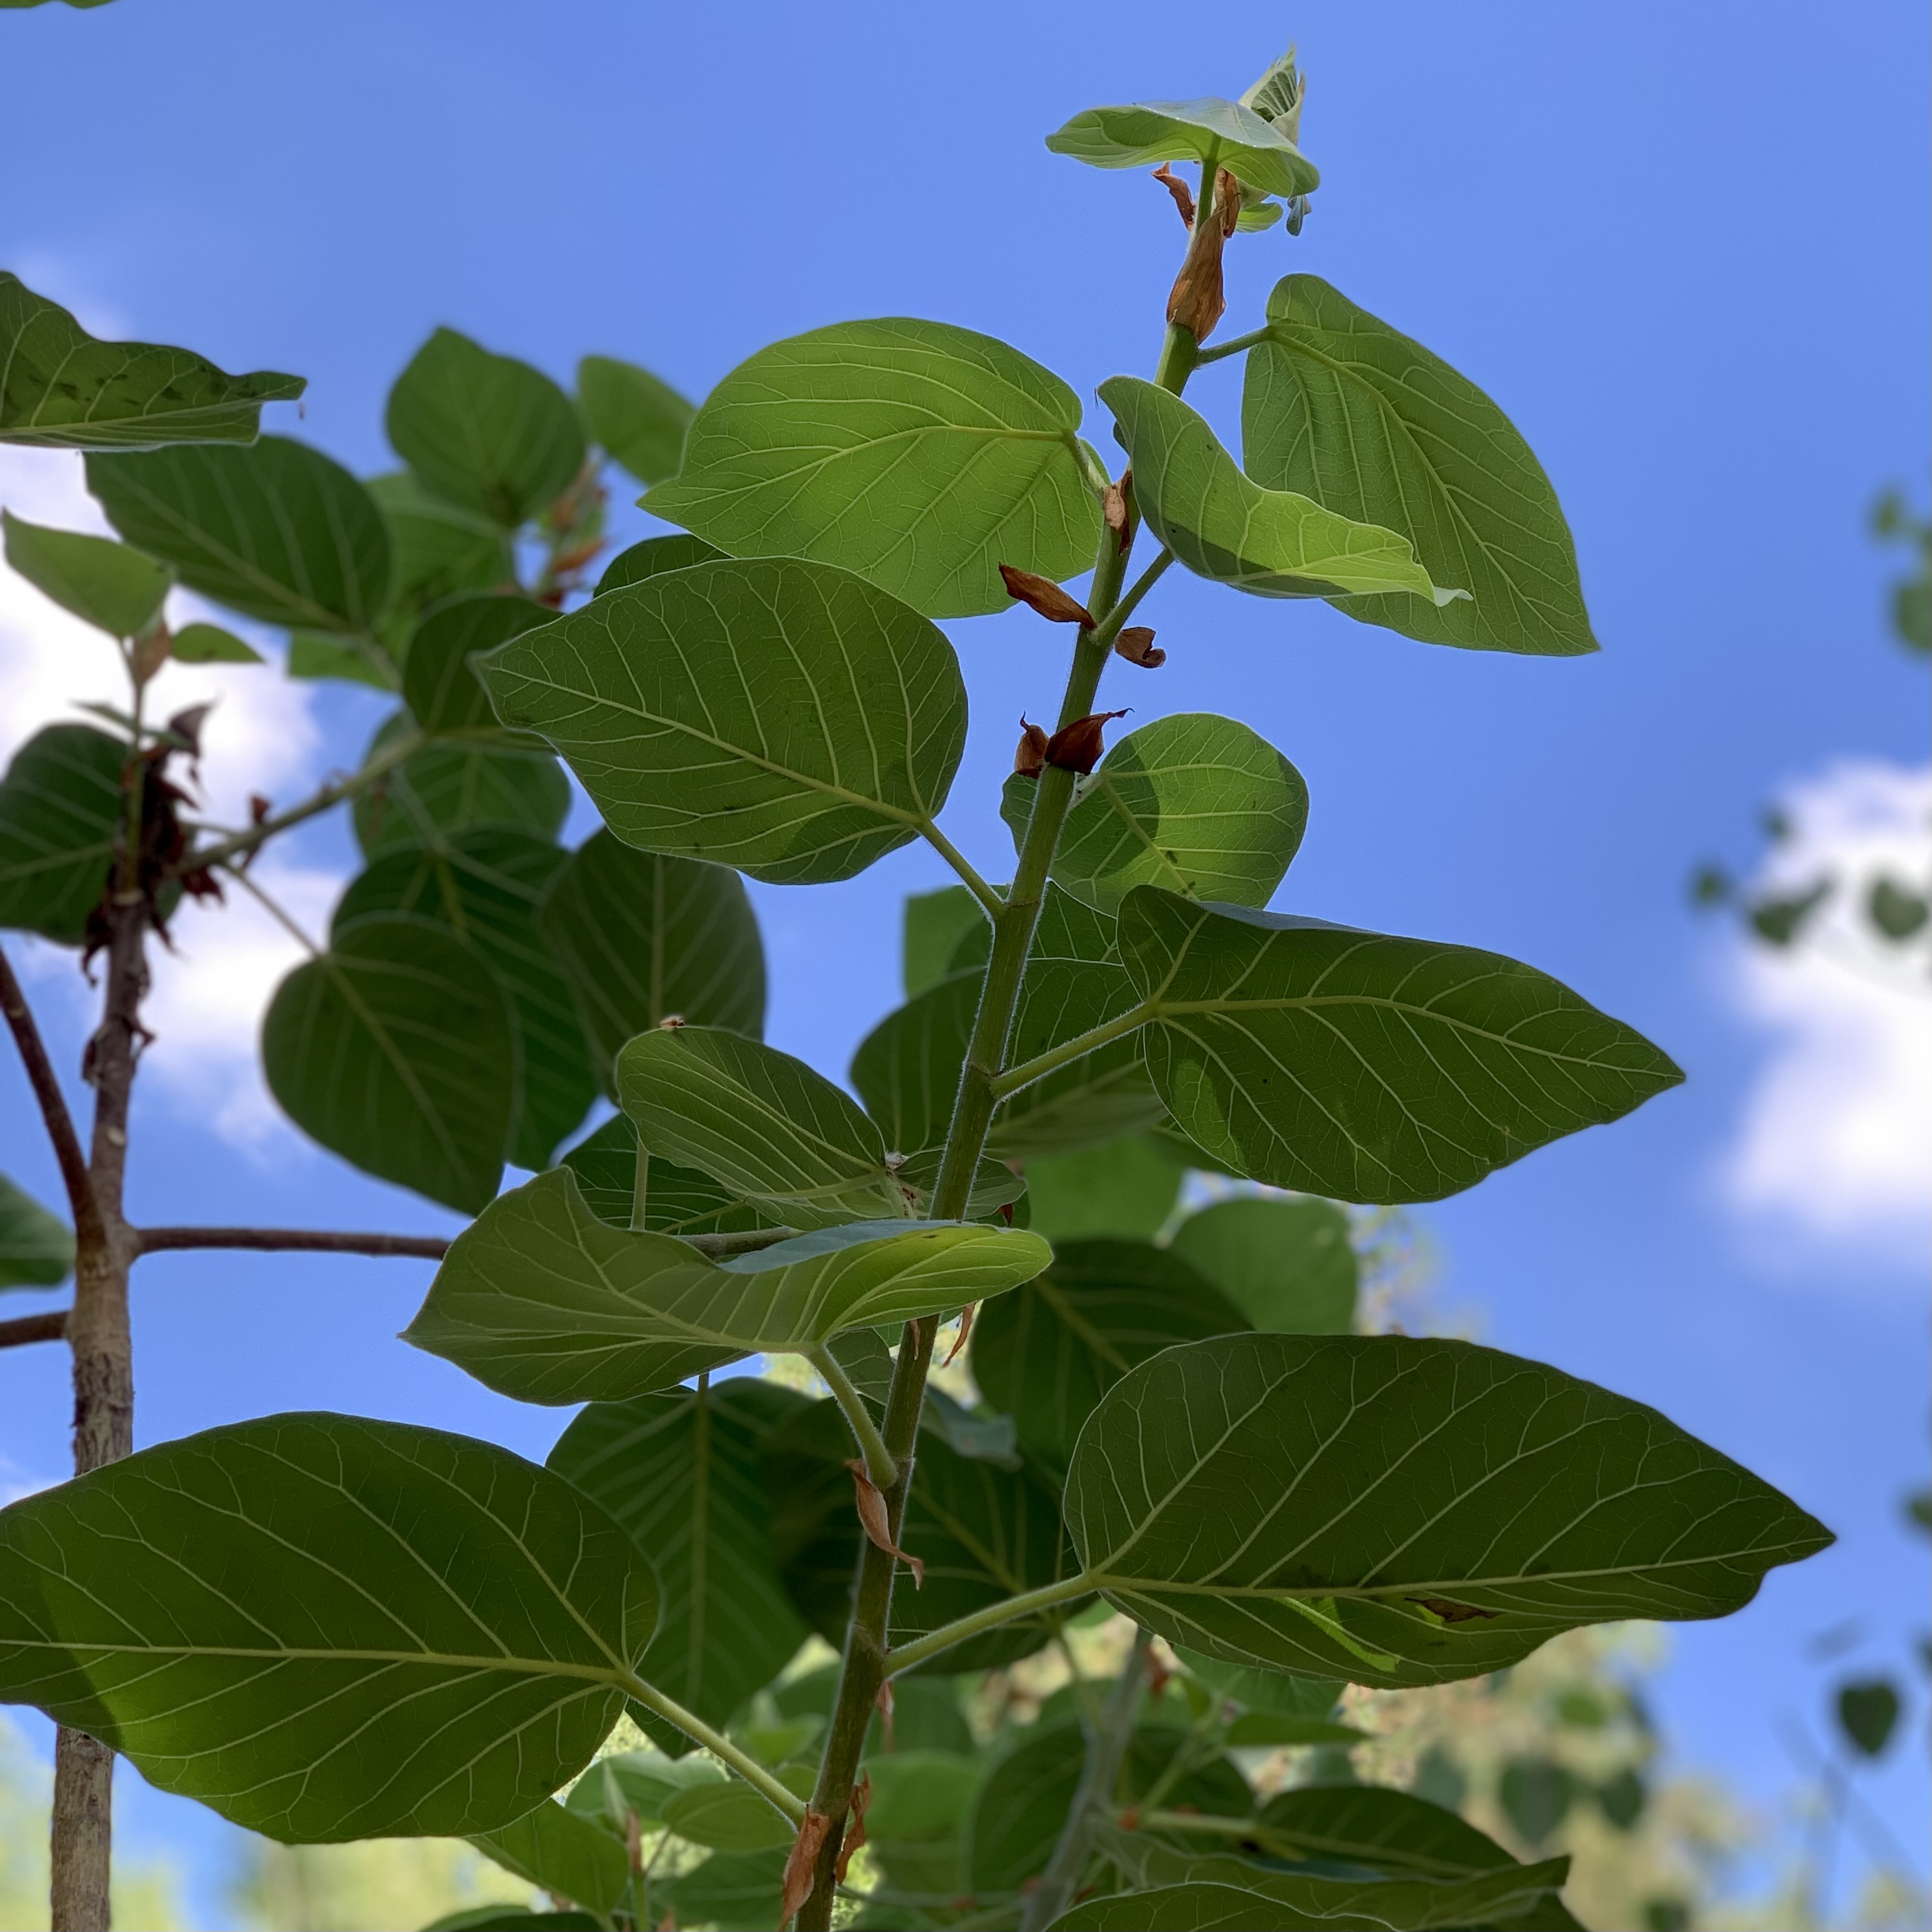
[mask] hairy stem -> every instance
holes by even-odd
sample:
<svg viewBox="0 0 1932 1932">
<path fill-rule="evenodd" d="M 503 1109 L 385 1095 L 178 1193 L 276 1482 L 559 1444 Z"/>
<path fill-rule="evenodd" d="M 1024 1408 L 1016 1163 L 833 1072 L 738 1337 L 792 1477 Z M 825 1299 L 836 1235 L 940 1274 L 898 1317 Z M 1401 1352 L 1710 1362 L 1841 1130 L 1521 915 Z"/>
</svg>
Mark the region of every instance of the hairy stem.
<svg viewBox="0 0 1932 1932">
<path fill-rule="evenodd" d="M 932 1219 L 957 1219 L 964 1213 L 996 1102 L 993 1086 L 1002 1066 L 1054 848 L 1072 796 L 1074 773 L 1050 765 L 1039 776 L 1034 809 L 1010 890 L 994 916 L 994 940 L 931 1208 Z M 826 1932 L 836 1892 L 836 1872 L 864 1739 L 886 1669 L 886 1640 L 896 1558 L 867 1538 L 860 1546 L 859 1571 L 838 1696 L 812 1801 L 813 1810 L 833 1820 L 816 1864 L 813 1892 L 796 1916 L 798 1932 Z M 908 1323 L 903 1332 L 886 1406 L 883 1445 L 896 1468 L 896 1480 L 883 1490 L 891 1540 L 898 1541 L 911 1478 L 916 1432 L 938 1324 L 936 1319 Z M 1110 647 L 1088 633 L 1079 638 L 1060 712 L 1062 728 L 1090 713 Z M 1096 620 L 1104 620 L 1118 596 L 1127 559 L 1114 531 L 1103 524 L 1087 605 Z"/>
<path fill-rule="evenodd" d="M 86 1234 L 100 1238 L 100 1220 L 85 1156 L 70 1113 L 30 1007 L 4 950 L 0 950 L 0 1009 L 4 1010 L 57 1158 L 78 1235 Z"/>
<path fill-rule="evenodd" d="M 898 1478 L 898 1468 L 860 1394 L 828 1348 L 824 1347 L 805 1352 L 805 1358 L 824 1381 L 844 1414 L 863 1456 L 871 1480 L 882 1492 L 889 1489 Z"/>
<path fill-rule="evenodd" d="M 1082 1721 L 1087 1747 L 1081 1778 L 1045 1874 L 1023 1901 L 1018 1932 L 1042 1932 L 1067 1908 L 1089 1862 L 1094 1817 L 1111 1804 L 1132 1733 L 1148 1662 L 1149 1636 L 1144 1628 L 1137 1628 L 1127 1656 L 1097 1719 Z"/>
<path fill-rule="evenodd" d="M 806 1804 L 767 1770 L 727 1737 L 644 1679 L 634 1675 L 626 1677 L 622 1685 L 627 1694 L 679 1729 L 730 1768 L 794 1826 L 803 1822 Z"/>
</svg>

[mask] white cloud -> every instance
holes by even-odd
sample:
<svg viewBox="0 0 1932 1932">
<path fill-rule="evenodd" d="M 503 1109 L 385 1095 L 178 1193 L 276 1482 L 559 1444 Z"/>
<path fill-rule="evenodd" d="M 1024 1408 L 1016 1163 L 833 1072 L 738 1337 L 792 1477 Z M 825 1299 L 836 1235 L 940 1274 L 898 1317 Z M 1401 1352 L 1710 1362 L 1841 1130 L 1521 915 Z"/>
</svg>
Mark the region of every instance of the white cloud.
<svg viewBox="0 0 1932 1932">
<path fill-rule="evenodd" d="M 258 1149 L 280 1135 L 298 1144 L 262 1084 L 256 1046 L 261 1015 L 280 977 L 303 956 L 303 948 L 250 896 L 230 885 L 226 907 L 184 902 L 172 922 L 176 952 L 154 948 L 154 988 L 145 1016 L 158 1038 L 144 1060 L 143 1082 L 160 1088 L 173 1107 L 238 1145 Z M 163 717 L 200 702 L 214 706 L 203 732 L 202 808 L 214 821 L 245 824 L 253 793 L 286 804 L 313 788 L 326 760 L 308 687 L 285 678 L 273 662 L 258 666 L 166 665 L 151 688 L 153 712 Z M 18 576 L 0 568 L 0 760 L 46 722 L 83 716 L 73 708 L 81 700 L 126 706 L 126 683 L 114 646 L 106 638 L 52 604 Z M 66 453 L 0 450 L 0 502 L 26 519 L 72 530 L 112 533 L 86 488 L 81 459 Z M 319 934 L 341 880 L 338 875 L 292 865 L 270 853 L 258 866 L 260 883 L 312 934 Z M 59 1000 L 77 1030 L 92 1001 L 69 952 L 38 944 L 25 948 L 22 960 L 40 994 Z M 263 642 L 263 633 L 178 591 L 168 604 L 171 623 L 206 616 Z"/>
<path fill-rule="evenodd" d="M 1730 1204 L 1762 1232 L 1911 1268 L 1923 1265 L 1932 1222 L 1932 934 L 1899 947 L 1871 932 L 1862 910 L 1873 880 L 1882 872 L 1923 892 L 1932 852 L 1932 770 L 1866 760 L 1839 761 L 1786 795 L 1792 835 L 1774 849 L 1753 889 L 1796 892 L 1828 872 L 1842 883 L 1796 944 L 1783 951 L 1739 940 L 1728 963 L 1732 988 L 1745 1011 L 1774 1037 L 1771 1055 L 1754 1087 L 1722 1172 Z"/>
</svg>

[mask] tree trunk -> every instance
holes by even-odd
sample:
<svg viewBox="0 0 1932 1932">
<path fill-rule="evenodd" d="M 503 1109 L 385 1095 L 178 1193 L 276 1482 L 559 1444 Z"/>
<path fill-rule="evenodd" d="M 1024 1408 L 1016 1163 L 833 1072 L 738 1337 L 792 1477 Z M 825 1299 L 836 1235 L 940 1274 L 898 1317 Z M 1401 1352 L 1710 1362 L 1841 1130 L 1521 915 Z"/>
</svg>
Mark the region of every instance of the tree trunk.
<svg viewBox="0 0 1932 1932">
<path fill-rule="evenodd" d="M 100 1224 L 98 1231 L 77 1230 L 74 1300 L 67 1331 L 73 1359 L 74 1470 L 81 1475 L 131 1453 L 134 1393 L 128 1281 L 136 1243 L 122 1212 L 130 1095 L 142 1039 L 139 1009 L 148 982 L 145 953 L 146 908 L 139 891 L 120 891 L 110 905 L 111 929 L 103 1022 L 88 1047 L 84 1073 L 96 1093 L 89 1172 Z M 51 1917 L 53 1932 L 109 1932 L 113 1752 L 92 1736 L 64 1726 L 58 1729 L 51 1838 Z"/>
</svg>

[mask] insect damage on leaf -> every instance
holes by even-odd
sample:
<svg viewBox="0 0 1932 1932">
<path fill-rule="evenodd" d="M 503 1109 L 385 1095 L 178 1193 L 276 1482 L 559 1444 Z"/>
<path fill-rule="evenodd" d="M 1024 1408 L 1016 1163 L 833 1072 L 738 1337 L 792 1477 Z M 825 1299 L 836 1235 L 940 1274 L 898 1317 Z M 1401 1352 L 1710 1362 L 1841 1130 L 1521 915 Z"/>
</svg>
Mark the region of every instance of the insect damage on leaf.
<svg viewBox="0 0 1932 1932">
<path fill-rule="evenodd" d="M 1406 1600 L 1419 1605 L 1447 1624 L 1452 1625 L 1474 1619 L 1494 1619 L 1500 1615 L 1498 1612 L 1480 1608 L 1436 1597 L 1413 1597 Z"/>
</svg>

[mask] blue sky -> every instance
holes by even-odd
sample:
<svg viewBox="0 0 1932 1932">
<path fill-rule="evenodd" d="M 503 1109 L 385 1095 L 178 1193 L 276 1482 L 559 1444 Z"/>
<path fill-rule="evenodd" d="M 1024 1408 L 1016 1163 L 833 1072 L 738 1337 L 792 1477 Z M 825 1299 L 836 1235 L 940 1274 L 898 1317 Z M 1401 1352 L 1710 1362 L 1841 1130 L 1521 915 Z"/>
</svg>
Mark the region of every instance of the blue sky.
<svg viewBox="0 0 1932 1932">
<path fill-rule="evenodd" d="M 1764 1095 L 1805 993 L 1765 994 L 1719 933 L 1686 911 L 1684 875 L 1706 854 L 1749 858 L 1758 803 L 1852 757 L 1916 771 L 1927 759 L 1926 676 L 1887 643 L 1864 508 L 1881 483 L 1927 479 L 1927 19 L 1916 7 L 1233 7 L 1184 15 L 1153 4 L 528 8 L 491 0 L 120 2 L 8 16 L 0 142 L 0 260 L 94 326 L 310 377 L 302 433 L 362 470 L 388 466 L 380 422 L 388 382 L 441 322 L 567 376 L 586 351 L 644 362 L 694 397 L 764 341 L 848 316 L 929 314 L 1006 337 L 1076 384 L 1151 369 L 1180 232 L 1157 187 L 1049 156 L 1041 136 L 1087 104 L 1239 90 L 1292 36 L 1312 76 L 1303 140 L 1324 180 L 1301 239 L 1267 234 L 1231 250 L 1229 333 L 1251 326 L 1276 276 L 1311 270 L 1453 362 L 1508 410 L 1557 483 L 1573 524 L 1602 656 L 1548 662 L 1432 650 L 1311 608 L 1258 602 L 1168 577 L 1149 613 L 1170 658 L 1154 676 L 1117 670 L 1108 703 L 1239 712 L 1300 766 L 1314 800 L 1307 842 L 1276 904 L 1340 921 L 1492 946 L 1550 970 L 1664 1045 L 1690 1079 L 1626 1123 L 1567 1141 L 1418 1217 L 1441 1256 L 1436 1306 L 1480 1322 L 1484 1338 L 1640 1396 L 1781 1485 L 1843 1537 L 1732 1622 L 1679 1631 L 1661 1698 L 1677 1753 L 1768 1797 L 1789 1780 L 1780 1714 L 1818 1719 L 1828 1672 L 1807 1646 L 1853 1621 L 1863 1636 L 1838 1666 L 1900 1664 L 1926 1601 L 1924 1550 L 1898 1528 L 1897 1497 L 1924 1469 L 1929 1396 L 1922 1211 L 1807 1198 L 1832 1184 L 1798 1149 L 1754 1195 L 1726 1182 Z M 422 1285 L 406 1264 L 174 1256 L 148 1262 L 136 1294 L 142 1439 L 280 1407 L 332 1406 L 474 1430 L 540 1454 L 564 1418 L 509 1405 L 393 1342 Z M 306 1150 L 225 1094 L 218 1024 L 202 1064 L 148 1083 L 132 1190 L 140 1218 L 430 1227 L 436 1212 Z M 776 980 L 772 1036 L 833 1072 L 896 995 L 897 901 L 941 875 L 911 851 L 836 890 L 758 892 Z M 976 724 L 946 826 L 993 873 L 1009 850 L 993 805 L 1020 710 L 1052 710 L 1058 656 L 1024 614 L 956 626 Z M 282 796 L 357 747 L 380 707 L 356 693 L 234 700 L 237 761 Z M 0 1355 L 0 1475 L 16 1486 L 59 1473 L 68 1399 L 54 1350 Z M 1873 1786 L 1895 1830 L 1924 1858 L 1926 1766 L 1915 1734 Z M 0 1166 L 52 1193 L 15 1066 L 0 1059 Z M 56 458 L 0 472 L 23 512 L 73 500 L 72 465 Z M 349 857 L 343 829 L 321 828 L 297 856 L 318 908 Z M 1232 364 L 1201 374 L 1190 395 L 1233 436 L 1239 380 Z M 81 1009 L 44 959 L 33 970 L 70 1065 Z M 1879 1018 L 1858 1037 L 1894 1076 L 1924 1026 Z M 24 633 L 0 628 L 0 692 L 28 708 Z M 188 1829 L 177 1807 L 142 1796 L 137 1829 Z"/>
</svg>

